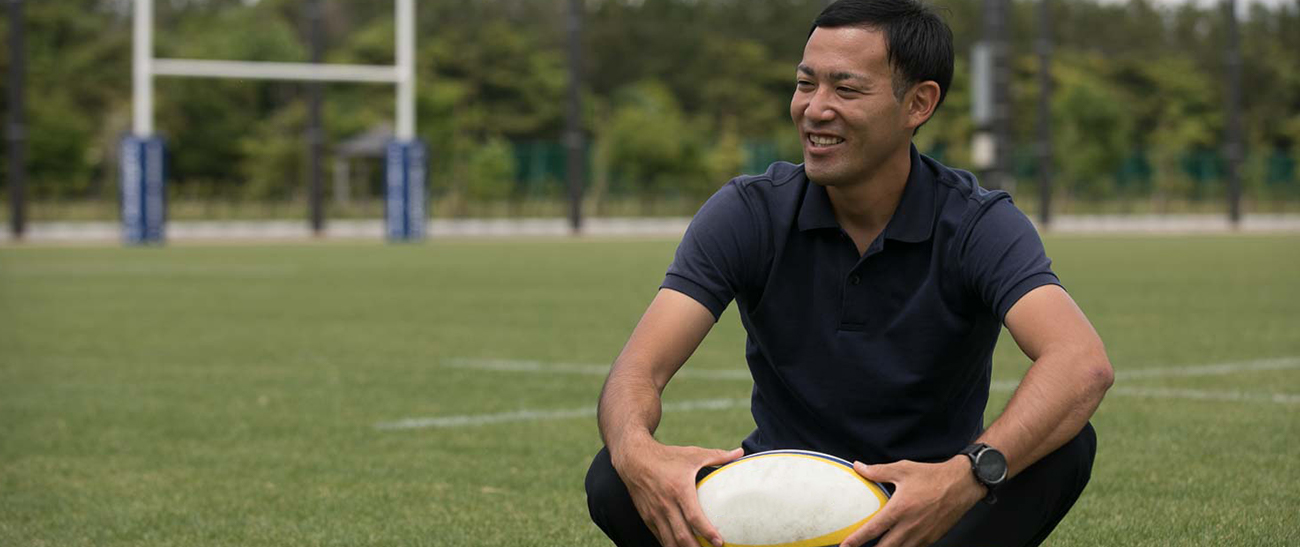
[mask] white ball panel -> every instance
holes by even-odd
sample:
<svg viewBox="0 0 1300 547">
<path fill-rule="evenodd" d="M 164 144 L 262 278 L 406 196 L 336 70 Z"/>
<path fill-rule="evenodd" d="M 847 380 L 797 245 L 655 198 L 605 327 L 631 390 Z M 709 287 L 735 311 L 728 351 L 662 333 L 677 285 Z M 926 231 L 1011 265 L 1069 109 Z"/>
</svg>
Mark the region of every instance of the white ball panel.
<svg viewBox="0 0 1300 547">
<path fill-rule="evenodd" d="M 880 509 L 880 501 L 874 491 L 859 478 L 853 470 L 837 463 L 813 456 L 783 453 L 754 457 L 736 462 L 715 472 L 699 488 L 699 498 L 705 514 L 729 543 L 752 545 L 778 545 L 819 537 L 855 524 Z"/>
</svg>

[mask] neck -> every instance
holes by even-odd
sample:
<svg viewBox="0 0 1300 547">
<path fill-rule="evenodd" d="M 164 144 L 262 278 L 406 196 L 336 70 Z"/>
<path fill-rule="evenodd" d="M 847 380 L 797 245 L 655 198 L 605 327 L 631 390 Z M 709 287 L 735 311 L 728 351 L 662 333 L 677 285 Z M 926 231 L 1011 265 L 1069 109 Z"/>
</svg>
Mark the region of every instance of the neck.
<svg viewBox="0 0 1300 547">
<path fill-rule="evenodd" d="M 830 186 L 826 188 L 838 222 L 846 230 L 857 232 L 879 233 L 887 224 L 897 207 L 910 174 L 911 164 L 910 145 L 895 153 L 875 172 L 859 183 L 850 185 Z"/>
</svg>

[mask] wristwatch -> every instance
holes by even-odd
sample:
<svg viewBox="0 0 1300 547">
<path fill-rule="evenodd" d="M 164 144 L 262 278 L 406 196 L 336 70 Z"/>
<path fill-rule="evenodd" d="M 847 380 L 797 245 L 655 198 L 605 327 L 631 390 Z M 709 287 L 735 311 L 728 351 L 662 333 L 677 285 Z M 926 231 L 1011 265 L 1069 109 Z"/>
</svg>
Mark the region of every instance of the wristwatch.
<svg viewBox="0 0 1300 547">
<path fill-rule="evenodd" d="M 997 501 L 995 490 L 1005 481 L 1008 471 L 1006 458 L 1000 451 L 984 443 L 974 443 L 963 449 L 960 454 L 967 456 L 971 461 L 972 471 L 976 480 L 987 488 L 988 494 L 982 501 L 991 505 Z"/>
</svg>

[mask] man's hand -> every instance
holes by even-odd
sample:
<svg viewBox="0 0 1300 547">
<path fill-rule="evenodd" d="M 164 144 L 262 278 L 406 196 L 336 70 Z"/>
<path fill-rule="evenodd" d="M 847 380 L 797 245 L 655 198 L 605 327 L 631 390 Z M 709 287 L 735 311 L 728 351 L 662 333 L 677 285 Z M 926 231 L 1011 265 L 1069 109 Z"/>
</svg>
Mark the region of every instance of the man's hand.
<svg viewBox="0 0 1300 547">
<path fill-rule="evenodd" d="M 866 465 L 856 461 L 853 469 L 866 478 L 877 482 L 894 484 L 896 489 L 892 497 L 874 518 L 842 542 L 842 547 L 857 547 L 874 538 L 881 537 L 877 547 L 918 547 L 931 545 L 949 531 L 966 512 L 986 494 L 985 487 L 977 482 L 970 468 L 970 461 L 966 456 L 958 455 L 943 463 L 927 464 L 905 461 L 879 465 Z"/>
<path fill-rule="evenodd" d="M 724 540 L 704 515 L 698 502 L 695 478 L 702 467 L 721 465 L 743 457 L 743 449 L 725 450 L 670 446 L 650 440 L 622 453 L 613 464 L 626 486 L 637 510 L 651 531 L 665 547 L 698 547 L 696 534 L 707 539 L 716 546 L 721 547 Z"/>
</svg>

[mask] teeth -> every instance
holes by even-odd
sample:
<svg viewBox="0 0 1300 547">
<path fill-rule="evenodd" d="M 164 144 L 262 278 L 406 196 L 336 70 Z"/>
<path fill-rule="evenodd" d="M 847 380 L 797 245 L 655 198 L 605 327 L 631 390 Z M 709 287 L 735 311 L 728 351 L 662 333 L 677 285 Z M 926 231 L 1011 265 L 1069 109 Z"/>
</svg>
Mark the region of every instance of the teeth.
<svg viewBox="0 0 1300 547">
<path fill-rule="evenodd" d="M 809 135 L 809 139 L 814 145 L 825 146 L 833 145 L 842 142 L 844 139 L 836 137 L 831 137 L 816 135 Z"/>
</svg>

